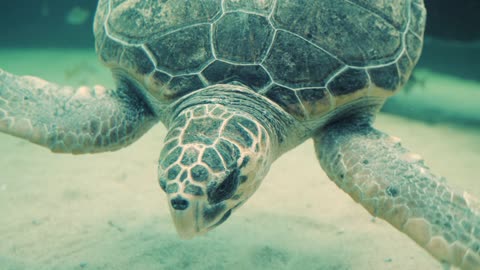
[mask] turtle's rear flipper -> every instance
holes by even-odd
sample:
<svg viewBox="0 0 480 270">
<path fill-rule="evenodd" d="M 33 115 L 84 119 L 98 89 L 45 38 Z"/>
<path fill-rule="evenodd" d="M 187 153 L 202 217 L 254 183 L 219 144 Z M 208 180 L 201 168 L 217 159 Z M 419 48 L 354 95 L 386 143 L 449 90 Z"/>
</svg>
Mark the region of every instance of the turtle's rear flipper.
<svg viewBox="0 0 480 270">
<path fill-rule="evenodd" d="M 53 152 L 82 153 L 89 153 L 116 150 L 132 142 L 139 137 L 156 122 L 156 118 L 145 101 L 140 98 L 128 83 L 124 83 L 116 90 L 107 90 L 100 86 L 89 88 L 84 86 L 77 89 L 57 85 L 38 78 L 26 76 L 21 77 L 10 74 L 0 69 L 0 131 L 29 140 L 34 143 L 50 148 Z"/>
<path fill-rule="evenodd" d="M 327 127 L 314 138 L 316 151 L 322 167 L 333 181 L 356 201 L 362 205 L 373 215 L 384 219 L 414 240 L 442 262 L 458 266 L 464 269 L 480 269 L 480 220 L 478 204 L 474 202 L 467 196 L 460 195 L 444 184 L 445 180 L 432 174 L 419 157 L 401 146 L 399 140 L 372 128 L 369 124 L 336 123 Z"/>
</svg>

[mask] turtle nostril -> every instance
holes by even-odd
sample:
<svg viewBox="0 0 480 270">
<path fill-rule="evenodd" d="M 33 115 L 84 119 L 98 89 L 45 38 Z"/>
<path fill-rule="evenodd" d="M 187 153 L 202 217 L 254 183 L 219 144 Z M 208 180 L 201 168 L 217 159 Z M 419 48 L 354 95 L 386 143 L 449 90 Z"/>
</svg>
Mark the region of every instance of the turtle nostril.
<svg viewBox="0 0 480 270">
<path fill-rule="evenodd" d="M 173 199 L 172 198 L 171 203 L 172 207 L 176 210 L 184 210 L 189 207 L 189 202 L 185 199 L 181 197 L 177 197 Z"/>
</svg>

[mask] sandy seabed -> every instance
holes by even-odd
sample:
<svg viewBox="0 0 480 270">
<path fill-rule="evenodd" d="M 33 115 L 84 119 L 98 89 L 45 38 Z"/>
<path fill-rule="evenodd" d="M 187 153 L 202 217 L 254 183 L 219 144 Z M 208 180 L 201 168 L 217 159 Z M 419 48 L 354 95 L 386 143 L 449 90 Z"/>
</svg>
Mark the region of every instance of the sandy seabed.
<svg viewBox="0 0 480 270">
<path fill-rule="evenodd" d="M 186 241 L 178 238 L 170 218 L 165 197 L 156 180 L 156 166 L 166 129 L 159 124 L 132 146 L 116 152 L 92 155 L 76 156 L 52 153 L 40 147 L 7 135 L 0 134 L 0 270 L 27 269 L 139 269 L 143 270 L 192 269 L 316 269 L 321 270 L 428 269 L 441 269 L 441 265 L 412 241 L 382 220 L 374 219 L 359 205 L 334 185 L 325 175 L 315 157 L 312 141 L 308 141 L 279 159 L 274 165 L 257 193 L 224 224 L 205 236 Z M 437 174 L 445 176 L 453 187 L 480 196 L 480 129 L 438 124 L 431 125 L 388 115 L 379 115 L 376 124 L 378 128 L 403 139 L 403 144 L 423 156 L 428 164 Z M 93 52 L 74 51 L 0 50 L 0 67 L 15 73 L 40 76 L 61 83 L 111 83 L 108 72 L 100 67 Z M 440 75 L 431 74 L 431 80 Z"/>
</svg>

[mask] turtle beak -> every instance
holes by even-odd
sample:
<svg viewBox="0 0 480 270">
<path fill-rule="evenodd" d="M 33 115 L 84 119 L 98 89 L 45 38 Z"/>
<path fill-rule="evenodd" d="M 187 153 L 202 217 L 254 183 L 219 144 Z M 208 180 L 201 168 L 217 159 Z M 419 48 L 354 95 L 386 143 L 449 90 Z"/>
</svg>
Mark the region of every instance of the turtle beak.
<svg viewBox="0 0 480 270">
<path fill-rule="evenodd" d="M 178 235 L 183 239 L 190 239 L 202 235 L 223 223 L 230 215 L 232 211 L 231 209 L 227 209 L 223 203 L 219 204 L 211 205 L 201 200 L 191 199 L 188 201 L 179 196 L 170 199 L 170 212 Z"/>
<path fill-rule="evenodd" d="M 170 201 L 170 212 L 177 232 L 181 239 L 191 239 L 196 236 L 201 234 L 198 224 L 199 202 L 194 202 L 189 205 L 185 208 L 177 206 L 174 202 L 175 198 Z"/>
</svg>

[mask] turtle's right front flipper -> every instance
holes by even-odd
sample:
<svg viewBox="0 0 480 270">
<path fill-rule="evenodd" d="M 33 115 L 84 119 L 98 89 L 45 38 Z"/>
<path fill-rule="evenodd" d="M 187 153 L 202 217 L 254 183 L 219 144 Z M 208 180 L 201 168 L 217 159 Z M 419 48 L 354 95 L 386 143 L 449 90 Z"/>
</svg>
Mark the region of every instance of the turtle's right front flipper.
<svg viewBox="0 0 480 270">
<path fill-rule="evenodd" d="M 121 83 L 117 90 L 108 90 L 100 86 L 75 88 L 57 85 L 35 77 L 13 75 L 0 69 L 0 131 L 19 137 L 49 148 L 54 152 L 73 153 L 78 154 L 99 152 L 116 150 L 131 143 L 145 133 L 151 126 L 157 122 L 157 118 L 147 103 L 138 93 L 131 83 Z"/>
<path fill-rule="evenodd" d="M 402 146 L 398 140 L 362 122 L 342 121 L 328 126 L 314 138 L 317 155 L 323 168 L 329 177 L 342 189 L 369 211 L 372 215 L 382 218 L 409 236 L 441 262 L 457 266 L 464 270 L 480 270 L 480 208 L 477 201 L 471 196 L 459 193 L 448 187 L 443 179 L 433 174 L 418 156 Z"/>
</svg>

